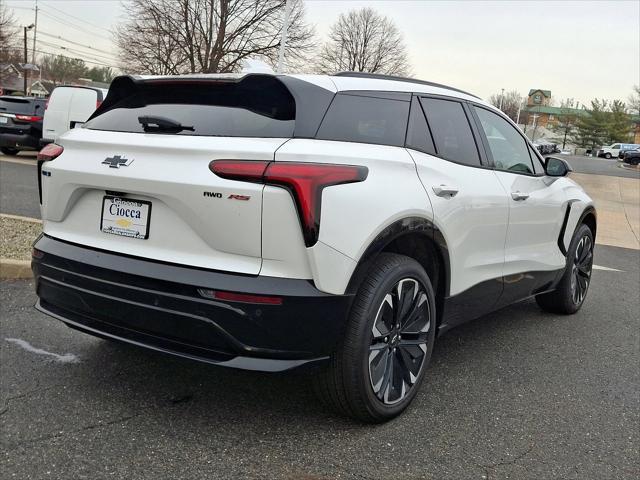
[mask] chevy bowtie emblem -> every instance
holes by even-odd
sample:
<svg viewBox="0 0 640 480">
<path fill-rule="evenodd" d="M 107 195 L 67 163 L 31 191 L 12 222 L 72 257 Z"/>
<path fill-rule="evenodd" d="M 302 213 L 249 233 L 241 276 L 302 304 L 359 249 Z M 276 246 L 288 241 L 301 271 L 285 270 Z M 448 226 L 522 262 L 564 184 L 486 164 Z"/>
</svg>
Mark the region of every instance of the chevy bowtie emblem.
<svg viewBox="0 0 640 480">
<path fill-rule="evenodd" d="M 118 168 L 121 166 L 126 166 L 130 165 L 133 161 L 125 158 L 122 158 L 119 154 L 114 156 L 105 158 L 101 163 L 107 165 L 111 168 Z"/>
</svg>

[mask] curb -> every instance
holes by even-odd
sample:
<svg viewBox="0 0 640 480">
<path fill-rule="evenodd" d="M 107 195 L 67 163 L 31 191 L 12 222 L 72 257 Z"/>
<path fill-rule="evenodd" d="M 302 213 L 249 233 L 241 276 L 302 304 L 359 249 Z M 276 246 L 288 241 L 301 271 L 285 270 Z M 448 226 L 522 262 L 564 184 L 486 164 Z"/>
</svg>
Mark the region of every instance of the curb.
<svg viewBox="0 0 640 480">
<path fill-rule="evenodd" d="M 10 219 L 23 221 L 31 223 L 42 224 L 42 220 L 36 218 L 21 216 L 17 215 L 0 213 L 0 217 Z"/>
<path fill-rule="evenodd" d="M 33 277 L 30 264 L 30 261 L 4 258 L 0 258 L 0 279 L 4 280 L 7 279 L 29 279 Z"/>
</svg>

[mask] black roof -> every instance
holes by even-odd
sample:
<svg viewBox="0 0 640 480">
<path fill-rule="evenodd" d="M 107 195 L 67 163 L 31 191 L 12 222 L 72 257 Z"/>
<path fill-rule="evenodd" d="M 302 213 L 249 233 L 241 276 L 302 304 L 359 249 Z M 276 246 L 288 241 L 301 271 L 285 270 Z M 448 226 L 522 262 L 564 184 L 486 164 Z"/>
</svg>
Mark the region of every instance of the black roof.
<svg viewBox="0 0 640 480">
<path fill-rule="evenodd" d="M 334 76 L 367 78 L 398 81 L 410 83 L 416 83 L 450 90 L 462 93 L 479 99 L 481 98 L 470 93 L 453 87 L 433 82 L 422 80 L 406 77 L 381 74 L 362 72 L 345 71 L 334 74 Z"/>
</svg>

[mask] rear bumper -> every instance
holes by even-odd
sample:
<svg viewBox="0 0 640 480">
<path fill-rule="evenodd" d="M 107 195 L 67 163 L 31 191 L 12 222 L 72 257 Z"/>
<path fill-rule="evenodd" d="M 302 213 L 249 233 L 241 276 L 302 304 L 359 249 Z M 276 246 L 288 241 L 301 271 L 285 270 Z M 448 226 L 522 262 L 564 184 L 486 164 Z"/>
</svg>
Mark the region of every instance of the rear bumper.
<svg viewBox="0 0 640 480">
<path fill-rule="evenodd" d="M 32 259 L 32 265 L 38 297 L 37 309 L 62 321 L 71 327 L 93 335 L 115 339 L 163 352 L 223 366 L 262 371 L 282 371 L 327 359 L 341 333 L 352 297 L 326 294 L 316 289 L 310 281 L 229 274 L 149 261 L 86 248 L 43 236 L 33 246 L 42 253 Z M 199 289 L 281 297 L 280 305 L 215 300 L 201 296 Z"/>
<path fill-rule="evenodd" d="M 28 134 L 22 134 L 0 133 L 0 147 L 4 147 L 21 148 L 21 147 L 28 148 L 39 149 L 39 139 L 35 136 Z"/>
</svg>

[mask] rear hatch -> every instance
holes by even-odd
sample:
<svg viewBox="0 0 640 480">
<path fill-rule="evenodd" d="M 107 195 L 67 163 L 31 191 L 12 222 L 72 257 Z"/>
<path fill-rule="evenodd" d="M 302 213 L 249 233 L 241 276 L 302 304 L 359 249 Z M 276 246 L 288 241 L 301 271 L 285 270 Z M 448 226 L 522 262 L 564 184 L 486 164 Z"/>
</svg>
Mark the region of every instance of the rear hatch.
<svg viewBox="0 0 640 480">
<path fill-rule="evenodd" d="M 42 118 L 45 108 L 45 99 L 4 96 L 0 96 L 0 133 L 9 133 L 19 135 L 27 134 L 31 133 L 32 127 L 36 130 L 41 130 Z"/>
<path fill-rule="evenodd" d="M 272 160 L 277 149 L 293 135 L 296 103 L 285 87 L 273 76 L 255 75 L 226 81 L 136 81 L 126 77 L 114 82 L 106 100 L 83 128 L 68 131 L 57 141 L 65 150 L 60 156 L 42 166 L 42 215 L 45 233 L 56 238 L 116 253 L 179 264 L 256 275 L 261 269 L 261 225 L 263 184 L 222 179 L 209 170 L 210 162 L 217 159 Z"/>
</svg>

